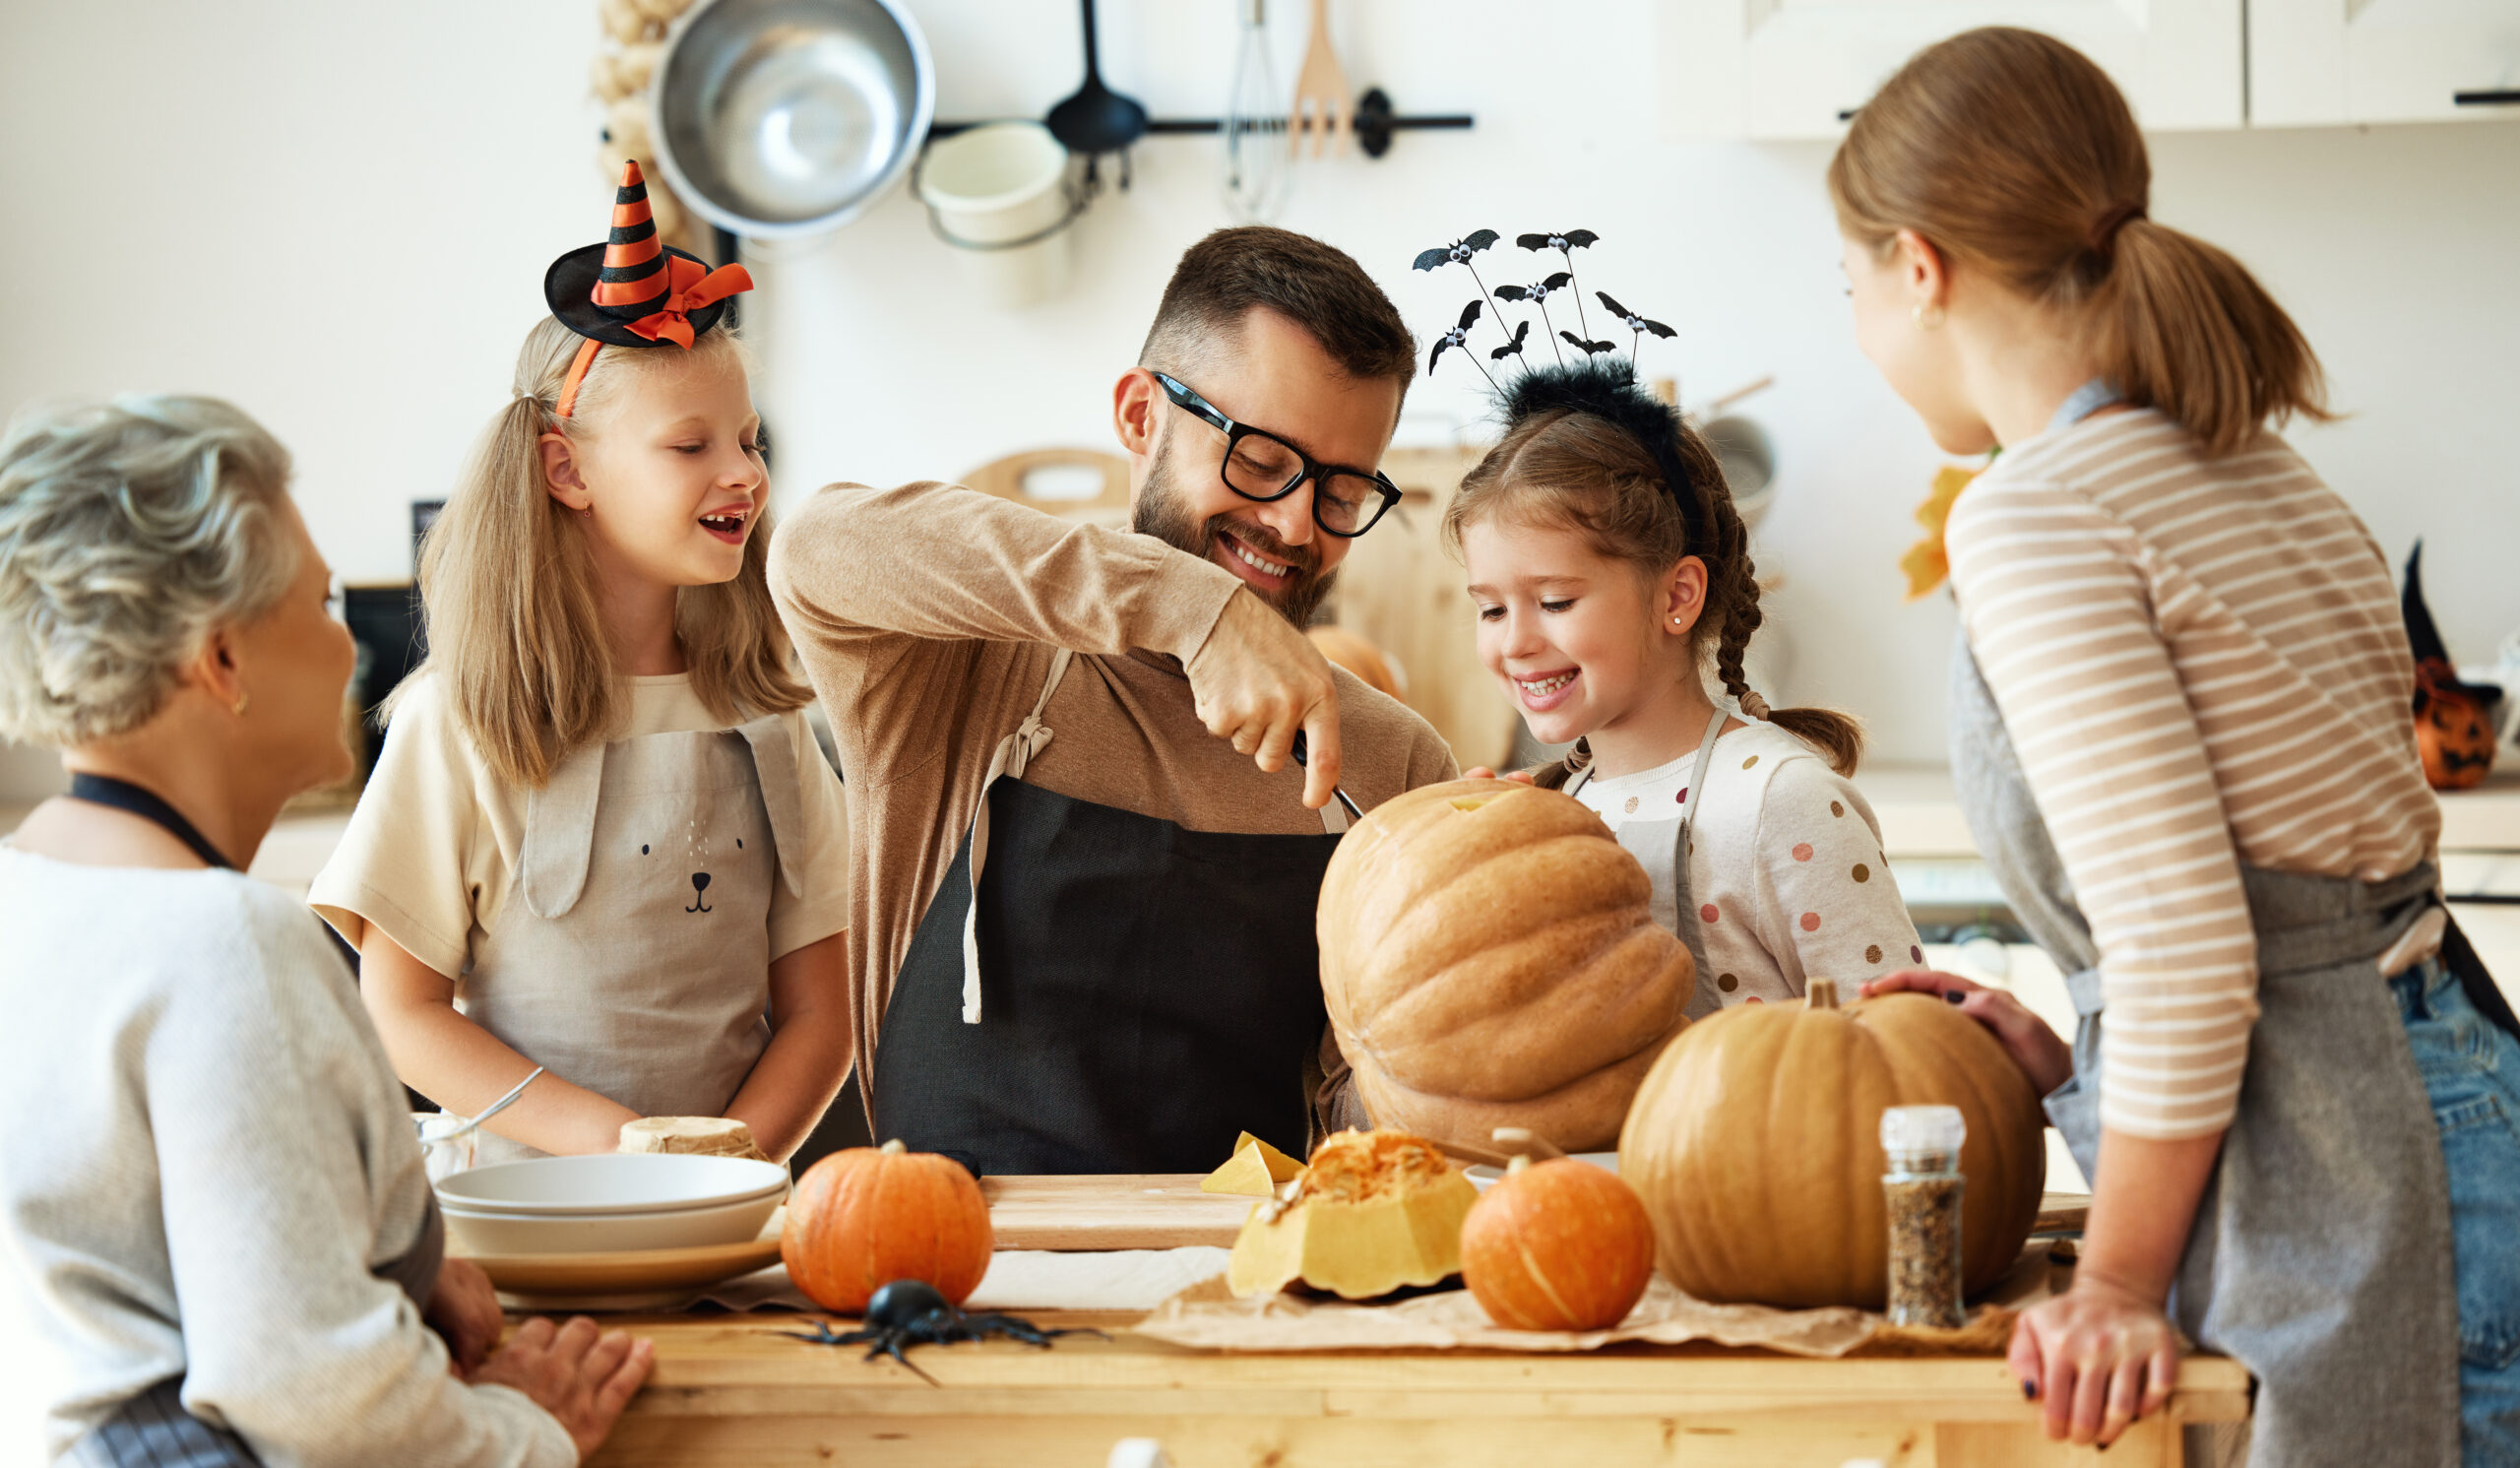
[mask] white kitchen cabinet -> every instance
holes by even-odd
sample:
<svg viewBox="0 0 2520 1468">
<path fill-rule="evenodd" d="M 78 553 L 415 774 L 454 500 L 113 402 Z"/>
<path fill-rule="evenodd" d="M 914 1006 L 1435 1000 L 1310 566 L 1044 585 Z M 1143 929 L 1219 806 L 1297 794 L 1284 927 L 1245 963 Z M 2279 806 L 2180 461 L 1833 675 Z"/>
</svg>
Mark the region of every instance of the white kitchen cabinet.
<svg viewBox="0 0 2520 1468">
<path fill-rule="evenodd" d="M 2275 126 L 2520 117 L 2520 0 L 2248 0 L 2249 112 L 2252 125 Z"/>
<path fill-rule="evenodd" d="M 2046 32 L 2071 43 L 2105 68 L 2125 92 L 2141 124 L 2151 130 L 2236 128 L 2245 123 L 2242 0 L 1662 0 L 1656 6 L 1664 130 L 1678 138 L 1827 139 L 1843 134 L 1846 119 L 1909 57 L 1939 38 L 1980 26 L 2012 25 Z M 2305 0 L 2310 5 L 2382 7 L 2408 0 Z M 2520 0 L 2470 0 L 2511 10 Z M 2415 0 L 2447 6 L 2458 0 Z"/>
</svg>

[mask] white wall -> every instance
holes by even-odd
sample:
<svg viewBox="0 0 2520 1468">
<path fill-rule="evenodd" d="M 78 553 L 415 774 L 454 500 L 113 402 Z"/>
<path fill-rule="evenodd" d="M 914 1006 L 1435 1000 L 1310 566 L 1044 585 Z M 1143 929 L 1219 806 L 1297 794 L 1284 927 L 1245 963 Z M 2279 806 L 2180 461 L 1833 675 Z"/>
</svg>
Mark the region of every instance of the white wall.
<svg viewBox="0 0 2520 1468">
<path fill-rule="evenodd" d="M 597 30 L 584 0 L 447 0 L 431 5 L 85 0 L 0 8 L 0 412 L 37 395 L 148 388 L 219 392 L 263 416 L 298 453 L 301 495 L 319 543 L 350 580 L 390 580 L 408 572 L 407 501 L 444 492 L 472 435 L 499 406 L 549 257 L 599 235 L 607 191 L 592 160 L 597 114 L 583 84 Z M 1681 328 L 1645 357 L 1698 400 L 1768 372 L 1779 386 L 1750 405 L 1781 447 L 1780 502 L 1762 534 L 1762 567 L 1787 574 L 1769 623 L 1794 644 L 1788 694 L 1861 711 L 1892 758 L 1938 758 L 1948 604 L 1902 605 L 1896 563 L 1937 454 L 1850 345 L 1819 147 L 1676 143 L 1661 137 L 1647 0 L 1546 8 L 1488 0 L 1343 0 L 1337 36 L 1353 82 L 1384 84 L 1406 111 L 1477 111 L 1475 133 L 1404 135 L 1388 159 L 1301 164 L 1282 223 L 1345 246 L 1382 280 L 1423 337 L 1469 298 L 1463 274 L 1412 275 L 1413 253 L 1477 227 L 1598 229 L 1582 278 Z M 2490 124 L 2158 137 L 2153 215 L 2235 249 L 2296 312 L 2326 360 L 2348 421 L 2296 434 L 2394 554 L 2425 534 L 2434 605 L 2455 651 L 2479 663 L 2520 619 L 2520 127 Z M 953 257 L 902 195 L 817 247 L 755 253 L 755 308 L 784 496 L 827 480 L 952 476 L 1004 452 L 1057 442 L 1105 443 L 1109 380 L 1131 360 L 1170 263 L 1188 242 L 1225 222 L 1212 138 L 1142 144 L 1132 192 L 1103 198 L 1078 226 L 1076 285 L 1064 299 L 1017 314 L 970 305 Z M 910 0 L 934 44 L 942 118 L 1037 115 L 1075 86 L 1082 60 L 1066 0 Z M 1104 74 L 1160 115 L 1214 115 L 1228 82 L 1236 0 L 1103 0 Z M 1482 414 L 1476 375 L 1448 364 L 1413 394 L 1407 438 L 1461 432 Z M 1279 0 L 1273 18 L 1282 81 L 1292 82 L 1306 7 Z M 1522 275 L 1508 244 L 1488 284 Z"/>
</svg>

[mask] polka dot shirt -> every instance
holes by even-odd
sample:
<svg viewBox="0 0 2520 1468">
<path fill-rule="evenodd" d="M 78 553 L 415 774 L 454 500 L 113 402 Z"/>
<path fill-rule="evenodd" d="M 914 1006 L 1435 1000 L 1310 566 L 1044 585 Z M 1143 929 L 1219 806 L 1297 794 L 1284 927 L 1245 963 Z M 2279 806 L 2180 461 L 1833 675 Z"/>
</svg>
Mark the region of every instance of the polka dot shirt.
<svg viewBox="0 0 2520 1468">
<path fill-rule="evenodd" d="M 1721 735 L 1695 802 L 1687 790 L 1696 755 L 1625 777 L 1589 779 L 1574 794 L 1605 820 L 1656 880 L 1656 918 L 1670 925 L 1676 916 L 1671 880 L 1673 818 L 1694 805 L 1688 894 L 1705 959 L 1691 1015 L 1738 1004 L 1799 997 L 1811 976 L 1834 978 L 1849 991 L 1862 981 L 1922 962 L 1920 940 L 1883 856 L 1877 822 L 1856 788 L 1796 737 L 1770 725 L 1749 725 Z"/>
</svg>

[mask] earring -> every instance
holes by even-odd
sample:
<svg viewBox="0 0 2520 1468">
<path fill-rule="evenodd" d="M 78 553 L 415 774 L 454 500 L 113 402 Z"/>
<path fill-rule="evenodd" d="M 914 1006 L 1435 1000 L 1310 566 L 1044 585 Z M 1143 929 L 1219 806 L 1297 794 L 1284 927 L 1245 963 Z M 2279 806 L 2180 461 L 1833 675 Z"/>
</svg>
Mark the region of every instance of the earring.
<svg viewBox="0 0 2520 1468">
<path fill-rule="evenodd" d="M 1683 623 L 1683 618 L 1674 615 L 1671 620 L 1675 625 Z"/>
<path fill-rule="evenodd" d="M 1938 305 L 1928 306 L 1925 302 L 1912 305 L 1912 323 L 1920 329 L 1928 330 L 1937 328 L 1944 323 L 1945 311 Z"/>
<path fill-rule="evenodd" d="M 232 711 L 236 716 L 241 717 L 246 713 L 250 700 L 250 692 L 240 691 L 239 697 L 232 707 Z"/>
</svg>

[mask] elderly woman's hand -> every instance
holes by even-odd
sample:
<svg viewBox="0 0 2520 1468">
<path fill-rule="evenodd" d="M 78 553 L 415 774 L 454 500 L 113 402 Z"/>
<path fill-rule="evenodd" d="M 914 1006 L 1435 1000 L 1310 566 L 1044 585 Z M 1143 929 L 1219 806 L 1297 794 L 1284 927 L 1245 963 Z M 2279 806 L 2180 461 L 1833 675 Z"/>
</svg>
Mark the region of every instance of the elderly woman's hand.
<svg viewBox="0 0 2520 1468">
<path fill-rule="evenodd" d="M 530 1318 L 472 1377 L 473 1384 L 503 1384 L 523 1392 L 556 1419 L 576 1443 L 582 1460 L 600 1446 L 617 1418 L 647 1378 L 654 1365 L 654 1343 L 619 1330 L 600 1331 L 589 1317 L 579 1315 L 556 1327 L 547 1317 Z"/>
<path fill-rule="evenodd" d="M 491 1281 L 479 1266 L 467 1259 L 448 1257 L 443 1262 L 422 1318 L 446 1343 L 455 1374 L 469 1377 L 488 1357 L 506 1323 Z"/>
<path fill-rule="evenodd" d="M 1864 983 L 1860 992 L 1865 996 L 1902 991 L 1920 992 L 1939 996 L 1987 1028 L 2000 1041 L 2041 1097 L 2050 1094 L 2071 1077 L 2073 1064 L 2070 1047 L 2013 995 L 1946 972 L 1910 968 Z"/>
</svg>

